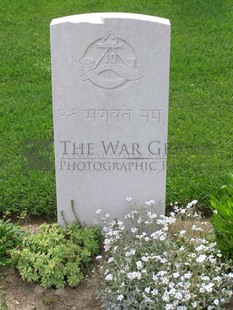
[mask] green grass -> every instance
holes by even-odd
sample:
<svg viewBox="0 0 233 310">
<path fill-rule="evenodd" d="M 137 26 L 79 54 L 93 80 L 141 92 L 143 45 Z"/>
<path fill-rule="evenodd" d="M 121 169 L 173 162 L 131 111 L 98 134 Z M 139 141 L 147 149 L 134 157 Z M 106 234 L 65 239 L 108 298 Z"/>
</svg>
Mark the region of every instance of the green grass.
<svg viewBox="0 0 233 310">
<path fill-rule="evenodd" d="M 172 27 L 170 94 L 167 196 L 167 203 L 179 201 L 184 203 L 193 198 L 206 202 L 210 193 L 218 195 L 220 187 L 226 174 L 232 171 L 233 125 L 233 93 L 232 89 L 233 71 L 232 34 L 233 4 L 231 0 L 173 0 L 166 1 L 144 0 L 115 1 L 91 0 L 66 0 L 22 0 L 16 1 L 0 0 L 0 18 L 1 22 L 0 35 L 0 48 L 1 52 L 0 65 L 0 149 L 0 211 L 9 210 L 16 212 L 26 210 L 35 214 L 52 215 L 56 212 L 54 168 L 50 171 L 32 171 L 21 166 L 22 145 L 25 140 L 53 140 L 50 64 L 49 25 L 53 18 L 69 15 L 90 12 L 112 11 L 140 13 L 170 18 Z M 53 162 L 53 155 L 51 150 L 48 158 Z"/>
</svg>

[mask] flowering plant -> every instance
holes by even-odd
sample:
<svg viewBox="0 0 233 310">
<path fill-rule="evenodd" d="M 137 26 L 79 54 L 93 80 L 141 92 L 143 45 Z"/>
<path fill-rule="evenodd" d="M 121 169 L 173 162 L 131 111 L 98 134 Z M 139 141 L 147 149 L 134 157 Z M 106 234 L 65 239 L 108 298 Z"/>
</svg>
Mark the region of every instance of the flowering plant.
<svg viewBox="0 0 233 310">
<path fill-rule="evenodd" d="M 196 201 L 191 202 L 185 209 L 179 208 L 177 203 L 174 207 L 174 212 L 168 216 L 158 215 L 154 212 L 156 208 L 154 201 L 150 201 L 144 206 L 137 209 L 131 199 L 128 197 L 132 210 L 126 217 L 129 225 L 117 220 L 108 223 L 106 217 L 102 217 L 105 223 L 103 231 L 105 237 L 104 248 L 108 256 L 107 262 L 103 259 L 102 268 L 105 281 L 104 289 L 100 293 L 100 297 L 105 308 L 118 310 L 139 309 L 143 310 L 176 309 L 182 310 L 189 309 L 222 309 L 223 305 L 229 300 L 232 294 L 232 281 L 233 273 L 228 272 L 232 262 L 224 260 L 214 241 L 214 234 L 210 224 L 202 220 L 200 216 L 195 210 Z"/>
</svg>

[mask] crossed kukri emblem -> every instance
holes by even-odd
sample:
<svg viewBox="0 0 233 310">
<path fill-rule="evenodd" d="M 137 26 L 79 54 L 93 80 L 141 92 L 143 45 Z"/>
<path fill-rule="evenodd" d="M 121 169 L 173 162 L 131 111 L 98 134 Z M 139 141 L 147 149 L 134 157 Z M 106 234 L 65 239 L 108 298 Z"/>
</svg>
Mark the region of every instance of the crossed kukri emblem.
<svg viewBox="0 0 233 310">
<path fill-rule="evenodd" d="M 94 85 L 100 88 L 110 90 L 117 89 L 134 81 L 140 80 L 143 76 L 139 71 L 137 57 L 135 52 L 131 45 L 127 42 L 114 36 L 113 32 L 107 32 L 104 37 L 95 41 L 89 45 L 80 61 L 82 69 L 81 79 L 83 82 L 90 81 Z"/>
</svg>

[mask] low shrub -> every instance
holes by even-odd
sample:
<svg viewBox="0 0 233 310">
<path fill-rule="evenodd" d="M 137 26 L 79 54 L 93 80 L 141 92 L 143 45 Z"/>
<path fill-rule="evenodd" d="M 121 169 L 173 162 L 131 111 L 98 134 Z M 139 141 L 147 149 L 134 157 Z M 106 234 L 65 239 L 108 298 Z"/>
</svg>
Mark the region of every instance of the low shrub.
<svg viewBox="0 0 233 310">
<path fill-rule="evenodd" d="M 20 230 L 18 226 L 12 223 L 8 220 L 1 219 L 0 222 L 0 266 L 10 265 L 12 262 L 10 254 L 10 251 L 18 246 L 22 243 L 22 237 L 23 233 Z"/>
<path fill-rule="evenodd" d="M 174 212 L 167 216 L 158 216 L 155 212 L 156 208 L 153 201 L 148 201 L 144 207 L 137 208 L 131 203 L 132 211 L 126 216 L 127 224 L 116 220 L 109 223 L 105 216 L 101 217 L 105 224 L 103 231 L 105 236 L 104 247 L 109 259 L 102 261 L 102 270 L 105 284 L 103 289 L 99 294 L 105 309 L 125 310 L 129 309 L 152 310 L 166 310 L 177 309 L 181 310 L 196 309 L 222 309 L 232 295 L 233 285 L 232 281 L 233 275 L 230 271 L 232 267 L 232 261 L 225 259 L 217 248 L 212 227 L 209 222 L 205 222 L 195 210 L 196 200 L 189 204 L 184 209 L 174 205 Z"/>
<path fill-rule="evenodd" d="M 229 257 L 233 257 L 233 174 L 228 175 L 228 184 L 222 187 L 223 193 L 222 197 L 219 199 L 212 195 L 210 197 L 210 203 L 213 210 L 213 215 L 211 220 L 215 230 L 216 239 L 218 247 L 224 255 L 228 255 Z"/>
<path fill-rule="evenodd" d="M 77 285 L 83 278 L 88 269 L 92 260 L 92 257 L 98 253 L 100 244 L 100 230 L 97 228 L 83 228 L 75 224 L 70 224 L 65 228 L 61 227 L 57 224 L 42 224 L 38 233 L 27 235 L 23 241 L 22 248 L 13 250 L 11 253 L 12 258 L 22 278 L 29 282 L 40 282 L 41 286 L 45 288 L 55 287 L 59 289 L 68 285 L 72 287 Z"/>
</svg>

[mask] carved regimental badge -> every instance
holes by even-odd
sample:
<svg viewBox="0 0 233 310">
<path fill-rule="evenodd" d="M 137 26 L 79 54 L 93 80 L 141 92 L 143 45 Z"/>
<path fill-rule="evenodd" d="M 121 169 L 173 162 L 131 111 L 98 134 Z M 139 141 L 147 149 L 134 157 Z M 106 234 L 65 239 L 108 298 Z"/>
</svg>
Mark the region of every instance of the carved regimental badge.
<svg viewBox="0 0 233 310">
<path fill-rule="evenodd" d="M 138 63 L 136 53 L 130 44 L 124 40 L 117 38 L 112 32 L 108 32 L 104 37 L 95 41 L 88 46 L 83 56 L 80 60 L 82 67 L 81 81 L 90 81 L 94 85 L 101 88 L 110 90 L 117 89 L 130 83 L 131 82 L 139 80 L 143 77 L 138 68 Z"/>
</svg>

